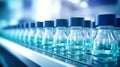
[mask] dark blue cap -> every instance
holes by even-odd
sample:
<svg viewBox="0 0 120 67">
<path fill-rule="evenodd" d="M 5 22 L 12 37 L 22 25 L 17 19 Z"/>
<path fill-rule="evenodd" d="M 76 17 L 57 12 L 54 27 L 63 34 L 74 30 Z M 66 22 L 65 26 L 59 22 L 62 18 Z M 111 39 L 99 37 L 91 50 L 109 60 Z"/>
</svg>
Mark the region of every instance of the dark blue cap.
<svg viewBox="0 0 120 67">
<path fill-rule="evenodd" d="M 109 26 L 107 25 L 112 26 L 113 26 L 116 20 L 115 17 L 116 19 L 116 15 L 114 14 L 100 14 L 102 15 L 97 15 L 96 20 L 96 26 Z"/>
<path fill-rule="evenodd" d="M 21 28 L 18 23 L 16 26 L 15 24 L 15 28 L 19 29 L 20 28 Z"/>
<path fill-rule="evenodd" d="M 36 24 L 36 27 L 43 27 L 43 22 L 38 21 Z"/>
<path fill-rule="evenodd" d="M 69 26 L 83 26 L 84 20 L 84 18 L 80 17 L 73 17 L 71 18 L 70 19 Z"/>
<path fill-rule="evenodd" d="M 95 27 L 95 22 L 91 22 L 91 28 L 95 28 L 96 26 Z"/>
<path fill-rule="evenodd" d="M 89 20 L 85 20 L 84 25 L 83 23 L 83 27 L 91 27 L 91 21 Z"/>
<path fill-rule="evenodd" d="M 12 28 L 14 29 L 16 29 L 20 26 L 16 25 L 13 25 Z"/>
<path fill-rule="evenodd" d="M 54 21 L 50 20 L 48 20 L 44 22 L 43 25 L 45 27 L 54 27 Z"/>
<path fill-rule="evenodd" d="M 116 20 L 115 27 L 120 27 L 120 18 L 117 18 Z"/>
<path fill-rule="evenodd" d="M 30 26 L 31 25 L 27 22 L 24 22 L 24 28 L 29 28 Z"/>
<path fill-rule="evenodd" d="M 68 20 L 66 19 L 56 19 L 55 26 L 58 27 L 68 27 Z"/>
<path fill-rule="evenodd" d="M 30 25 L 31 28 L 35 28 L 35 22 L 31 22 Z"/>
<path fill-rule="evenodd" d="M 23 28 L 24 26 L 24 24 L 22 23 L 17 24 L 19 25 L 19 28 Z"/>
</svg>

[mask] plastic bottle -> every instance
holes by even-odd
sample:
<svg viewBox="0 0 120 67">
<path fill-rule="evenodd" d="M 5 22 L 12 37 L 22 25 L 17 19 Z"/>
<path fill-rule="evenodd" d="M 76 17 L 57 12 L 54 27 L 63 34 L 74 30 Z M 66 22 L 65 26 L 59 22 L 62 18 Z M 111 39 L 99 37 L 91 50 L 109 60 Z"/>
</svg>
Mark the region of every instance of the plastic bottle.
<svg viewBox="0 0 120 67">
<path fill-rule="evenodd" d="M 22 39 L 22 35 L 24 34 L 24 28 L 25 30 L 24 23 L 19 23 L 20 25 L 20 30 L 18 38 L 19 43 L 21 43 Z"/>
<path fill-rule="evenodd" d="M 95 22 L 91 22 L 90 35 L 91 39 L 92 37 L 94 41 L 95 36 L 96 37 L 98 29 L 97 31 L 97 29 L 95 25 Z"/>
<path fill-rule="evenodd" d="M 66 45 L 67 47 L 67 34 L 68 20 L 66 19 L 56 19 L 55 25 L 56 29 L 56 32 L 54 36 L 53 45 L 53 52 L 57 54 L 59 54 L 65 56 L 66 56 L 67 52 Z"/>
<path fill-rule="evenodd" d="M 93 58 L 94 61 L 97 62 L 106 63 L 113 62 L 117 61 L 118 48 L 118 44 L 117 41 L 113 36 L 113 31 L 114 27 L 113 26 L 115 22 L 115 14 L 100 14 L 102 15 L 98 15 L 96 18 L 96 25 L 98 29 L 98 33 L 95 38 L 94 43 L 94 44 L 93 48 L 92 53 L 94 57 Z"/>
<path fill-rule="evenodd" d="M 79 60 L 80 58 L 84 53 L 84 41 L 83 28 L 82 27 L 84 22 L 84 18 L 80 17 L 73 17 L 71 18 L 70 19 L 69 25 L 70 27 L 70 33 L 67 40 L 67 48 L 68 52 L 67 50 L 68 56 L 70 58 Z"/>
<path fill-rule="evenodd" d="M 26 44 L 30 45 L 28 47 L 34 46 L 34 40 L 36 31 L 35 22 L 31 22 L 30 25 L 30 30 L 29 30 L 27 42 L 29 42 Z"/>
<path fill-rule="evenodd" d="M 42 39 L 42 46 L 41 46 L 43 50 L 45 50 L 50 52 L 54 49 L 52 47 L 53 43 L 53 39 L 55 31 L 54 26 L 54 21 L 50 20 L 48 20 L 43 23 L 43 24 L 45 32 L 44 33 Z"/>
<path fill-rule="evenodd" d="M 25 47 L 26 45 L 27 47 L 28 41 L 27 42 L 28 38 L 28 34 L 30 29 L 30 23 L 29 22 L 25 22 L 24 26 L 25 24 L 24 28 L 25 26 L 25 29 L 23 35 L 21 36 L 22 42 L 20 43 L 23 43 Z"/>
<path fill-rule="evenodd" d="M 85 48 L 84 46 L 85 50 L 84 48 L 85 53 L 90 54 L 91 54 L 91 52 L 93 44 L 93 38 L 90 37 L 91 31 L 90 29 L 91 25 L 91 21 L 89 20 L 85 20 L 84 24 L 83 25 L 84 29 L 83 27 L 83 32 L 85 39 Z"/>
<path fill-rule="evenodd" d="M 37 22 L 36 25 L 36 32 L 34 41 L 35 45 L 35 47 L 41 48 L 42 46 L 41 47 L 42 43 L 42 37 L 44 32 L 43 27 L 43 22 Z"/>
<path fill-rule="evenodd" d="M 119 50 L 118 56 L 120 57 L 120 18 L 117 18 L 116 21 L 115 25 L 114 34 L 115 37 L 118 42 L 118 46 Z"/>
<path fill-rule="evenodd" d="M 17 24 L 15 28 L 17 29 L 14 29 L 15 31 L 14 35 L 13 33 L 14 37 L 14 41 L 18 43 L 19 42 L 18 39 L 20 33 L 20 29 L 21 27 L 19 23 L 18 26 Z"/>
</svg>

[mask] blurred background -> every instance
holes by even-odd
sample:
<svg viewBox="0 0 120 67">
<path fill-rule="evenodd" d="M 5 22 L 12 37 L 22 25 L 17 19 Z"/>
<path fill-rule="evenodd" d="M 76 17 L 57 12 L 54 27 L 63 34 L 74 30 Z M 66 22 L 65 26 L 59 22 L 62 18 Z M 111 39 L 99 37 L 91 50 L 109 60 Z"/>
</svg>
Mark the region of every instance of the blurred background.
<svg viewBox="0 0 120 67">
<path fill-rule="evenodd" d="M 86 20 L 90 20 L 94 21 L 94 17 L 97 15 L 95 14 L 113 13 L 114 13 L 118 16 L 116 17 L 120 17 L 120 0 L 0 0 L 0 28 L 4 27 L 8 25 L 14 25 L 18 23 L 18 21 L 23 20 L 29 20 L 42 21 L 51 19 L 53 20 L 57 18 L 68 18 L 76 16 L 83 17 L 85 17 Z"/>
</svg>

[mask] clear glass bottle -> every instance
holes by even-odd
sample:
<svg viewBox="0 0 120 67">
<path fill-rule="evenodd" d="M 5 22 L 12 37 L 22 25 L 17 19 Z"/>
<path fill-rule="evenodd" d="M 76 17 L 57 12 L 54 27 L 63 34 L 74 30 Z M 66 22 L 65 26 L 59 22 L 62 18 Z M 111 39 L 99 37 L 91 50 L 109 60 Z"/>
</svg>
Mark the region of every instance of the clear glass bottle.
<svg viewBox="0 0 120 67">
<path fill-rule="evenodd" d="M 120 18 L 117 18 L 116 21 L 115 25 L 114 34 L 115 37 L 118 42 L 118 46 L 119 50 L 118 56 L 120 57 Z"/>
<path fill-rule="evenodd" d="M 39 48 L 43 47 L 41 46 L 42 42 L 42 37 L 44 32 L 43 27 L 43 22 L 39 22 L 39 20 L 36 24 L 36 28 L 37 26 L 36 31 L 34 42 L 35 46 L 35 47 Z"/>
<path fill-rule="evenodd" d="M 18 42 L 18 38 L 20 31 L 20 25 L 18 24 L 17 26 L 16 24 L 14 36 L 14 41 L 18 43 L 19 41 Z"/>
<path fill-rule="evenodd" d="M 85 48 L 84 46 L 85 50 L 84 48 L 85 53 L 90 54 L 91 54 L 91 52 L 93 44 L 93 38 L 90 37 L 91 32 L 90 28 L 91 24 L 91 21 L 89 20 L 85 20 L 84 24 L 83 25 L 84 29 L 83 27 L 83 32 L 85 39 Z"/>
<path fill-rule="evenodd" d="M 36 32 L 36 29 L 35 22 L 31 22 L 30 25 L 30 29 L 28 34 L 28 38 L 27 41 L 28 47 L 34 46 L 34 40 Z"/>
<path fill-rule="evenodd" d="M 52 51 L 53 39 L 55 31 L 54 26 L 54 21 L 50 20 L 48 20 L 43 23 L 43 24 L 45 32 L 44 33 L 42 39 L 42 46 L 41 46 L 43 50 L 50 51 L 51 52 Z"/>
<path fill-rule="evenodd" d="M 104 63 L 114 62 L 117 61 L 118 48 L 118 44 L 116 39 L 115 39 L 113 35 L 113 31 L 114 27 L 113 26 L 115 22 L 115 15 L 113 14 L 100 14 L 102 15 L 98 15 L 96 18 L 96 25 L 98 29 L 98 33 L 95 38 L 93 48 L 92 53 L 94 57 L 93 58 L 94 61 Z"/>
<path fill-rule="evenodd" d="M 25 27 L 24 32 L 22 36 L 21 35 L 22 42 L 20 42 L 24 44 L 24 46 L 27 46 L 28 42 L 27 39 L 28 41 L 28 35 L 30 28 L 30 23 L 28 22 L 26 22 L 24 23 Z"/>
<path fill-rule="evenodd" d="M 67 55 L 67 51 L 66 47 L 67 43 L 67 28 L 66 28 L 68 25 L 68 20 L 66 19 L 56 19 L 55 25 L 56 29 L 56 32 L 54 36 L 53 45 L 53 51 L 55 54 L 59 54 L 65 56 Z"/>
<path fill-rule="evenodd" d="M 69 24 L 70 28 L 70 33 L 67 39 L 67 49 L 68 57 L 70 58 L 79 60 L 80 58 L 84 53 L 84 41 L 83 28 L 82 27 L 84 22 L 84 18 L 80 17 L 72 17 L 70 20 Z"/>
<path fill-rule="evenodd" d="M 95 25 L 95 22 L 91 22 L 90 35 L 91 38 L 93 38 L 93 41 L 96 36 L 98 31 Z"/>
<path fill-rule="evenodd" d="M 22 36 L 24 33 L 25 26 L 24 28 L 24 23 L 20 23 L 20 30 L 18 38 L 19 43 L 21 43 L 22 39 Z"/>
</svg>

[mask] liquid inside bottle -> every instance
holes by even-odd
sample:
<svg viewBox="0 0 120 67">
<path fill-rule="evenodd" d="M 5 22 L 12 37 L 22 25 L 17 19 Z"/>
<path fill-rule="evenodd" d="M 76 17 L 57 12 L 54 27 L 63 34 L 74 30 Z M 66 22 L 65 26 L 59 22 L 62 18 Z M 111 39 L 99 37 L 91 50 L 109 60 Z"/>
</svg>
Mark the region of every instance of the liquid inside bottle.
<svg viewBox="0 0 120 67">
<path fill-rule="evenodd" d="M 46 21 L 42 24 L 44 24 L 45 30 L 44 28 L 45 31 L 42 38 L 42 45 L 41 46 L 43 50 L 51 52 L 53 50 L 52 46 L 53 44 L 53 40 L 55 29 L 53 28 L 54 26 L 54 21 L 49 20 L 51 21 Z"/>
<path fill-rule="evenodd" d="M 84 51 L 84 46 L 85 42 L 84 41 L 83 28 L 82 27 L 84 22 L 84 18 L 78 17 L 74 17 L 70 19 L 70 24 L 69 22 L 70 29 L 70 33 L 67 39 L 67 49 L 68 57 L 73 59 L 80 60 L 81 58 L 82 55 L 83 57 Z"/>
<path fill-rule="evenodd" d="M 104 63 L 114 62 L 117 61 L 118 49 L 118 44 L 116 40 L 113 35 L 113 31 L 114 27 L 113 27 L 115 20 L 115 15 L 113 14 L 106 14 L 104 15 L 98 15 L 97 19 L 97 23 L 98 27 L 97 26 L 98 30 L 98 33 L 95 38 L 94 43 L 94 44 L 93 48 L 92 53 L 94 57 L 93 58 L 94 61 Z"/>
<path fill-rule="evenodd" d="M 37 30 L 35 35 L 34 44 L 35 42 L 35 47 L 40 48 L 42 48 L 42 37 L 44 32 L 43 27 L 43 22 L 37 22 Z"/>
<path fill-rule="evenodd" d="M 86 19 L 83 26 L 84 28 L 83 27 L 83 32 L 85 39 L 85 43 L 84 52 L 88 54 L 91 54 L 91 52 L 93 44 L 93 38 L 91 36 L 92 33 L 91 32 L 90 25 L 91 27 L 91 21 L 87 20 Z"/>
<path fill-rule="evenodd" d="M 31 22 L 30 25 L 30 29 L 28 35 L 28 39 L 27 39 L 29 47 L 32 46 L 34 46 L 34 40 L 36 31 L 35 22 Z"/>
<path fill-rule="evenodd" d="M 54 53 L 65 56 L 67 55 L 67 51 L 66 47 L 67 43 L 67 31 L 68 31 L 66 27 L 68 26 L 68 20 L 66 19 L 56 19 L 56 23 L 55 24 L 56 28 L 56 32 L 54 36 L 53 47 L 53 49 Z"/>
<path fill-rule="evenodd" d="M 22 43 L 25 45 L 23 46 L 28 46 L 28 36 L 30 28 L 30 23 L 26 22 L 25 25 L 24 33 L 23 33 L 21 37 L 22 41 Z"/>
<path fill-rule="evenodd" d="M 82 29 L 78 28 L 70 28 L 72 29 L 68 38 L 67 44 L 68 48 L 67 46 L 68 50 L 68 56 L 74 59 L 76 59 L 82 55 L 83 53 L 84 55 L 84 39 L 82 31 L 79 31 Z"/>
<path fill-rule="evenodd" d="M 120 58 L 120 18 L 116 18 L 115 28 L 114 31 L 114 35 L 118 43 L 119 52 L 118 55 Z"/>
</svg>

